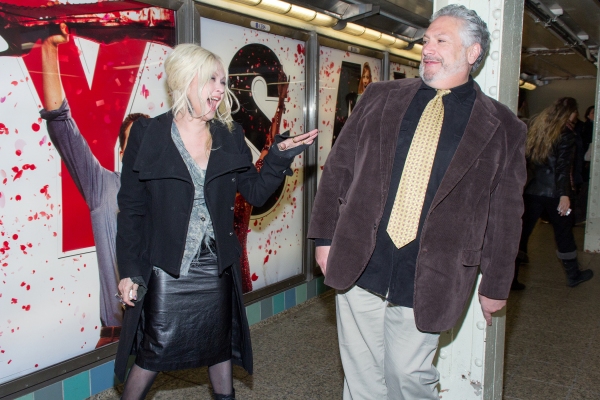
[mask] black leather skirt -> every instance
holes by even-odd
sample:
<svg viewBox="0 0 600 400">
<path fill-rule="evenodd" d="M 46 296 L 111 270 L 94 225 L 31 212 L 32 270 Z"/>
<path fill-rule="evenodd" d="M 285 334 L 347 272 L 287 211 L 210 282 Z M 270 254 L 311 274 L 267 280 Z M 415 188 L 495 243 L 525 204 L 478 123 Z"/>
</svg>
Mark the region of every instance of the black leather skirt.
<svg viewBox="0 0 600 400">
<path fill-rule="evenodd" d="M 216 255 L 210 252 L 208 248 L 204 247 L 194 259 L 186 276 L 174 277 L 157 268 L 153 271 L 144 301 L 144 317 L 140 328 L 143 332 L 143 338 L 137 351 L 136 364 L 142 368 L 154 371 L 165 371 L 208 366 L 231 359 L 232 311 L 232 277 L 229 268 L 219 277 Z"/>
</svg>

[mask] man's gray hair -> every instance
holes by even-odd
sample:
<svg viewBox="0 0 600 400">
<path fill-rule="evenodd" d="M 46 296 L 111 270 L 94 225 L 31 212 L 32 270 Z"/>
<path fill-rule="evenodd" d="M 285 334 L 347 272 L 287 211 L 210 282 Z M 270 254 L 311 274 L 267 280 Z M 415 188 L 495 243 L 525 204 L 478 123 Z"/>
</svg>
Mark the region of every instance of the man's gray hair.
<svg viewBox="0 0 600 400">
<path fill-rule="evenodd" d="M 462 20 L 464 24 L 463 28 L 460 33 L 464 46 L 468 47 L 475 43 L 481 44 L 481 52 L 479 56 L 472 66 L 472 72 L 476 71 L 483 61 L 489 49 L 490 43 L 490 34 L 486 24 L 477 14 L 474 10 L 471 10 L 462 5 L 451 4 L 440 9 L 432 15 L 430 22 L 432 22 L 438 18 L 444 16 L 452 17 Z"/>
</svg>

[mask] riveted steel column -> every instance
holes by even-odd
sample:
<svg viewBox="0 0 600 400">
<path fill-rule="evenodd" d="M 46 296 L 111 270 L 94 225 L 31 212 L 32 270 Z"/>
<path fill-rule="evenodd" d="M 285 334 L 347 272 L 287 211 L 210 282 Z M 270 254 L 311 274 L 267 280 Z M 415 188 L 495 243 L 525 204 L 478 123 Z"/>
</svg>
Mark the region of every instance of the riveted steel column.
<svg viewBox="0 0 600 400">
<path fill-rule="evenodd" d="M 594 130 L 593 139 L 591 144 L 592 148 L 592 153 L 590 177 L 589 183 L 588 204 L 585 232 L 584 250 L 590 252 L 600 252 L 600 134 L 600 116 L 599 112 L 600 100 L 600 70 L 599 68 L 597 78 L 595 107 Z"/>
<path fill-rule="evenodd" d="M 200 44 L 200 16 L 195 6 L 195 2 L 192 0 L 183 0 L 183 4 L 177 11 L 176 17 L 177 37 L 177 44 L 186 43 L 193 43 Z"/>
<path fill-rule="evenodd" d="M 470 304 L 454 330 L 441 333 L 437 364 L 441 377 L 440 384 L 444 399 L 477 399 L 502 400 L 504 344 L 506 309 L 494 314 L 492 327 L 488 327 L 485 322 L 478 299 L 478 289 L 481 275 L 471 297 Z M 484 64 L 473 76 L 485 94 L 505 104 L 516 113 L 517 107 L 524 0 L 491 0 L 487 1 L 475 0 L 434 0 L 434 11 L 450 4 L 461 4 L 470 9 L 474 9 L 486 23 L 491 34 L 490 49 Z"/>
<path fill-rule="evenodd" d="M 381 75 L 380 80 L 385 81 L 390 80 L 390 62 L 389 53 L 387 52 L 383 52 L 383 58 L 382 62 Z"/>
<path fill-rule="evenodd" d="M 318 35 L 314 32 L 310 32 L 305 46 L 306 66 L 305 77 L 306 81 L 305 90 L 306 94 L 305 105 L 305 131 L 309 131 L 318 128 L 318 111 L 319 71 L 319 52 Z M 305 151 L 304 188 L 304 233 L 308 232 L 308 227 L 315 195 L 317 188 L 317 159 L 319 140 L 317 137 L 316 142 Z M 307 240 L 304 253 L 304 268 L 308 282 L 313 279 L 314 271 L 317 267 L 314 255 L 314 244 L 312 240 Z"/>
</svg>

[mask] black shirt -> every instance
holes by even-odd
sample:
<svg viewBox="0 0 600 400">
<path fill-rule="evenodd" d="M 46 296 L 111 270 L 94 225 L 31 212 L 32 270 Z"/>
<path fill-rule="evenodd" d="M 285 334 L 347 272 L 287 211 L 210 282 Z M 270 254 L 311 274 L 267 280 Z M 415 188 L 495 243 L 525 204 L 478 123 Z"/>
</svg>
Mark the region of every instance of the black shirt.
<svg viewBox="0 0 600 400">
<path fill-rule="evenodd" d="M 413 308 L 415 267 L 419 248 L 422 226 L 433 199 L 458 146 L 468 123 L 476 96 L 471 76 L 468 82 L 452 89 L 450 94 L 443 97 L 444 111 L 444 119 L 420 218 L 416 240 L 399 249 L 395 247 L 386 230 L 408 152 L 421 115 L 429 101 L 437 94 L 436 90 L 423 83 L 410 104 L 402 121 L 397 143 L 388 195 L 382 218 L 377 233 L 375 249 L 365 270 L 357 282 L 358 286 L 385 297 L 392 304 Z"/>
</svg>

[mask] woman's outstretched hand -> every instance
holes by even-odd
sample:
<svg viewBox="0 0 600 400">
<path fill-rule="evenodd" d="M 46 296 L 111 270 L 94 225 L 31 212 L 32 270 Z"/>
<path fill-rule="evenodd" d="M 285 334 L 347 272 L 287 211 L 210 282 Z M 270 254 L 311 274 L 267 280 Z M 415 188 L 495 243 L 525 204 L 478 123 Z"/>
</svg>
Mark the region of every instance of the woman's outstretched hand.
<svg viewBox="0 0 600 400">
<path fill-rule="evenodd" d="M 309 145 L 313 143 L 318 134 L 318 130 L 314 129 L 306 133 L 289 138 L 282 142 L 277 145 L 280 151 L 288 150 L 299 146 L 304 144 Z"/>
</svg>

